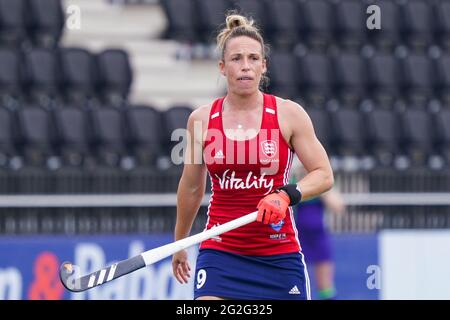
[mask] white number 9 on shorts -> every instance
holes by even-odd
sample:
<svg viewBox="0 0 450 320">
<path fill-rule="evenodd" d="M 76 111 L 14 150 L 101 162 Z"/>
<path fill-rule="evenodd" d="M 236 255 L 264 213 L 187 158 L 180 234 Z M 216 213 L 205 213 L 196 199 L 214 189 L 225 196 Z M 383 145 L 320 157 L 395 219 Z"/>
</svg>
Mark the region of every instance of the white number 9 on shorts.
<svg viewBox="0 0 450 320">
<path fill-rule="evenodd" d="M 196 276 L 197 281 L 196 288 L 199 289 L 205 284 L 207 276 L 206 271 L 204 269 L 200 269 L 197 274 L 197 278 Z"/>
</svg>

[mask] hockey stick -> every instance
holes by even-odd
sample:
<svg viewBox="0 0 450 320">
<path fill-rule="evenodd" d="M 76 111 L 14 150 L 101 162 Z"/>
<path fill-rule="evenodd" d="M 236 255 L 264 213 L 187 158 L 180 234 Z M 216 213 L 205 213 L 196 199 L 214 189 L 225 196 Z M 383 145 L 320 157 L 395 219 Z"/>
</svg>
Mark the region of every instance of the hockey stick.
<svg viewBox="0 0 450 320">
<path fill-rule="evenodd" d="M 122 276 L 140 269 L 163 259 L 175 253 L 213 237 L 255 221 L 257 217 L 257 211 L 254 212 L 197 234 L 174 242 L 163 246 L 146 251 L 134 257 L 117 262 L 110 266 L 78 278 L 74 273 L 76 266 L 69 262 L 64 262 L 60 268 L 60 279 L 65 288 L 73 292 L 81 292 L 95 287 L 104 284 Z"/>
</svg>

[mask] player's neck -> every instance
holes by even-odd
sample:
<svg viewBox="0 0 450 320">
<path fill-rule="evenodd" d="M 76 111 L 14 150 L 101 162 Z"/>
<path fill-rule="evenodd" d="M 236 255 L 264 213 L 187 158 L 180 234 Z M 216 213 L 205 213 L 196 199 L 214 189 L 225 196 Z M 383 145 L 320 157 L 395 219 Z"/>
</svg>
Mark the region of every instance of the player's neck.
<svg viewBox="0 0 450 320">
<path fill-rule="evenodd" d="M 225 98 L 223 104 L 223 110 L 232 111 L 253 111 L 259 109 L 263 102 L 264 98 L 262 92 L 258 91 L 251 95 L 237 95 L 229 92 Z"/>
</svg>

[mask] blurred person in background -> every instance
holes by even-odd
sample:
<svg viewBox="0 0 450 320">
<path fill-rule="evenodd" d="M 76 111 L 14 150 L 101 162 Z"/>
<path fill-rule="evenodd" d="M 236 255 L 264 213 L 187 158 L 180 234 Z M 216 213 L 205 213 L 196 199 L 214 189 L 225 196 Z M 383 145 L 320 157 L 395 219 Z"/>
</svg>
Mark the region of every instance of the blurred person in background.
<svg viewBox="0 0 450 320">
<path fill-rule="evenodd" d="M 226 25 L 217 37 L 220 54 L 219 67 L 221 74 L 227 78 L 227 95 L 193 111 L 188 120 L 188 128 L 191 138 L 187 143 L 184 166 L 177 193 L 177 219 L 175 229 L 175 241 L 188 236 L 204 195 L 207 173 L 211 177 L 212 191 L 205 230 L 258 210 L 256 221 L 202 242 L 196 262 L 194 298 L 203 300 L 222 299 L 268 299 L 301 300 L 310 299 L 309 279 L 294 221 L 292 206 L 329 190 L 334 182 L 333 173 L 325 150 L 315 135 L 311 120 L 303 108 L 296 103 L 262 92 L 259 87 L 266 71 L 266 47 L 263 39 L 252 21 L 241 15 L 231 14 L 226 17 Z M 173 255 L 172 261 L 173 275 L 181 283 L 188 283 L 191 269 L 185 249 Z M 292 160 L 297 156 L 309 173 L 301 180 L 289 185 L 289 176 Z M 196 136 L 194 128 L 200 125 L 201 130 Z"/>
<path fill-rule="evenodd" d="M 322 300 L 333 300 L 337 298 L 337 293 L 335 285 L 334 276 L 335 266 L 334 262 L 332 245 L 328 229 L 326 225 L 326 214 L 328 213 L 340 215 L 344 213 L 346 209 L 342 196 L 336 187 L 317 197 L 311 199 L 300 203 L 294 208 L 295 216 L 295 222 L 299 232 L 299 236 L 302 246 L 302 251 L 305 255 L 307 265 L 313 267 L 314 280 L 318 291 L 318 298 Z M 305 170 L 299 161 L 294 160 L 292 170 L 291 181 L 297 181 L 306 174 Z"/>
</svg>

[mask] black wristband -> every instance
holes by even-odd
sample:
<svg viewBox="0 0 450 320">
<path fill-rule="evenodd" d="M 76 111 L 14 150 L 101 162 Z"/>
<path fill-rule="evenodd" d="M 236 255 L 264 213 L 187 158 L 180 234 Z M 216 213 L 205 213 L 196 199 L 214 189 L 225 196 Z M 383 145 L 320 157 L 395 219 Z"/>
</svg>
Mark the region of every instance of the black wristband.
<svg viewBox="0 0 450 320">
<path fill-rule="evenodd" d="M 288 184 L 278 188 L 278 190 L 282 190 L 286 192 L 288 195 L 290 199 L 290 206 L 296 205 L 297 204 L 301 201 L 302 195 L 296 184 Z"/>
</svg>

